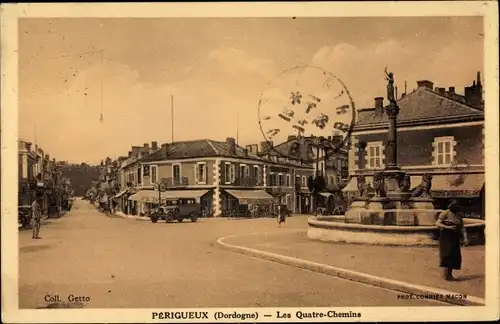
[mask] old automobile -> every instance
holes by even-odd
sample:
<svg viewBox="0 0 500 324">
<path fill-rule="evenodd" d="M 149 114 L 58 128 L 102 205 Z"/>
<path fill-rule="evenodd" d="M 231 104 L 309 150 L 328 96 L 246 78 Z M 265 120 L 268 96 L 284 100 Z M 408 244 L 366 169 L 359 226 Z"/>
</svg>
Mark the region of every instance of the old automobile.
<svg viewBox="0 0 500 324">
<path fill-rule="evenodd" d="M 197 203 L 196 199 L 190 198 L 181 198 L 177 199 L 170 199 L 166 201 L 166 203 L 156 207 L 150 213 L 151 222 L 155 223 L 159 220 L 164 220 L 168 223 L 175 221 L 181 222 L 185 219 L 189 219 L 193 222 L 196 222 L 201 215 L 202 211 L 201 204 Z"/>
</svg>

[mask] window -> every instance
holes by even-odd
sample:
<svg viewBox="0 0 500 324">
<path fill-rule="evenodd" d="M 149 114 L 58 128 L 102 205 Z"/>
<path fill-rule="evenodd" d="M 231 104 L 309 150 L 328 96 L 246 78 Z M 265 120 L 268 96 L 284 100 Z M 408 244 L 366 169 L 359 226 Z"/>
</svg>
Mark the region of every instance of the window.
<svg viewBox="0 0 500 324">
<path fill-rule="evenodd" d="M 287 187 L 291 187 L 291 178 L 290 174 L 287 174 L 286 177 L 286 185 Z"/>
<path fill-rule="evenodd" d="M 227 184 L 231 183 L 231 178 L 230 174 L 231 164 L 229 163 L 225 163 L 224 168 L 224 175 L 225 183 Z"/>
<path fill-rule="evenodd" d="M 302 187 L 307 187 L 307 180 L 306 176 L 302 176 Z"/>
<path fill-rule="evenodd" d="M 230 177 L 231 183 L 234 183 L 235 182 L 236 172 L 235 165 L 231 165 L 230 172 Z"/>
<path fill-rule="evenodd" d="M 299 184 L 300 186 L 301 182 L 301 178 L 300 175 L 297 175 L 295 178 L 295 185 Z"/>
<path fill-rule="evenodd" d="M 382 162 L 382 158 L 383 158 L 382 154 L 383 146 L 382 142 L 371 142 L 367 144 L 366 151 L 367 152 L 366 167 L 371 169 L 376 168 L 381 168 L 383 167 Z"/>
<path fill-rule="evenodd" d="M 199 162 L 196 164 L 195 173 L 195 180 L 197 184 L 206 184 L 207 180 L 206 167 L 206 162 Z"/>
<path fill-rule="evenodd" d="M 180 184 L 181 176 L 181 165 L 179 164 L 173 164 L 172 173 L 172 179 L 173 177 L 174 184 Z"/>
<path fill-rule="evenodd" d="M 151 166 L 150 169 L 150 182 L 151 184 L 155 184 L 156 183 L 158 178 L 157 171 L 157 166 Z"/>
<path fill-rule="evenodd" d="M 130 181 L 133 185 L 135 182 L 135 176 L 134 176 L 135 174 L 133 173 L 129 173 L 129 183 Z"/>
<path fill-rule="evenodd" d="M 274 173 L 270 173 L 269 178 L 270 179 L 269 184 L 271 186 L 276 186 L 276 174 Z"/>
<path fill-rule="evenodd" d="M 259 181 L 259 179 L 260 171 L 259 166 L 254 165 L 253 167 L 254 169 L 254 175 L 253 175 L 256 180 Z"/>
<path fill-rule="evenodd" d="M 142 168 L 138 168 L 140 169 L 137 169 L 137 181 L 139 185 L 142 183 L 141 174 Z"/>
<path fill-rule="evenodd" d="M 250 177 L 250 170 L 249 166 L 242 164 L 240 166 L 240 172 L 239 176 L 242 178 L 246 178 Z"/>
<path fill-rule="evenodd" d="M 235 179 L 235 170 L 236 172 L 235 165 L 234 165 L 228 162 L 226 162 L 225 165 L 224 174 L 225 172 L 225 183 L 227 184 L 234 183 Z"/>
<path fill-rule="evenodd" d="M 283 179 L 283 174 L 279 173 L 278 176 L 278 181 L 277 186 L 282 186 L 284 182 Z"/>
<path fill-rule="evenodd" d="M 455 154 L 454 145 L 455 147 L 456 143 L 453 136 L 449 136 L 445 137 L 439 137 L 434 139 L 434 164 L 438 166 L 449 166 L 453 162 Z"/>
</svg>

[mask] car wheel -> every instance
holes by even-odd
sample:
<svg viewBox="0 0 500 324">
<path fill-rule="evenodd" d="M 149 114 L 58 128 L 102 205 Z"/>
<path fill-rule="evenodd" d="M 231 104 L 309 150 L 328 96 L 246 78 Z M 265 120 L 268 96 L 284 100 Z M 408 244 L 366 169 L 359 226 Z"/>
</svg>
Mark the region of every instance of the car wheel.
<svg viewBox="0 0 500 324">
<path fill-rule="evenodd" d="M 173 213 L 169 211 L 165 216 L 165 219 L 167 223 L 169 223 L 173 221 Z"/>
<path fill-rule="evenodd" d="M 180 223 L 184 221 L 182 220 L 184 219 L 180 218 L 176 220 Z"/>
<path fill-rule="evenodd" d="M 158 218 L 154 216 L 153 217 L 152 215 L 151 220 L 153 223 L 157 223 L 158 222 Z"/>
<path fill-rule="evenodd" d="M 191 213 L 190 215 L 190 219 L 192 222 L 196 222 L 198 218 L 198 217 L 195 213 Z"/>
</svg>

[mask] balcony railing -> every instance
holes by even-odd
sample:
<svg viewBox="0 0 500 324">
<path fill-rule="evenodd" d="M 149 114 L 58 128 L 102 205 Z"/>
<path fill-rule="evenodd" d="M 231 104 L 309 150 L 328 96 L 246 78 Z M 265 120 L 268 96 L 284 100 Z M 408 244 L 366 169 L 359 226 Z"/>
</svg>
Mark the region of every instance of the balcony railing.
<svg viewBox="0 0 500 324">
<path fill-rule="evenodd" d="M 261 186 L 263 185 L 263 181 L 258 181 L 260 180 L 254 177 L 238 177 L 240 178 L 236 178 L 234 183 L 235 185 L 244 186 Z"/>
<path fill-rule="evenodd" d="M 179 177 L 181 178 L 174 177 L 170 177 L 168 178 L 163 178 L 162 177 L 161 182 L 167 185 L 167 187 L 184 186 L 190 185 L 187 177 Z"/>
</svg>

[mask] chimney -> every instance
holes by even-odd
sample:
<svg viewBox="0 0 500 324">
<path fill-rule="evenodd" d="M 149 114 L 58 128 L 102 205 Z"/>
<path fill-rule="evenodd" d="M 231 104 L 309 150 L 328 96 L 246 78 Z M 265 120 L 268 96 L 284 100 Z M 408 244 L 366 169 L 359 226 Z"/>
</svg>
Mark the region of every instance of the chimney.
<svg viewBox="0 0 500 324">
<path fill-rule="evenodd" d="M 156 151 L 158 149 L 158 145 L 157 141 L 152 141 L 151 146 L 153 151 Z"/>
<path fill-rule="evenodd" d="M 128 158 L 130 158 L 132 154 L 132 151 L 128 151 Z"/>
<path fill-rule="evenodd" d="M 466 104 L 477 109 L 483 110 L 484 108 L 483 95 L 482 90 L 482 86 L 480 76 L 480 72 L 477 72 L 477 80 L 473 80 L 472 86 L 465 87 L 464 91 L 465 101 Z"/>
<path fill-rule="evenodd" d="M 332 142 L 332 136 L 328 136 L 328 142 Z"/>
<path fill-rule="evenodd" d="M 288 135 L 287 141 L 290 141 L 295 139 L 297 137 L 294 135 Z"/>
<path fill-rule="evenodd" d="M 383 105 L 384 99 L 383 97 L 376 97 L 375 99 L 374 97 L 375 103 L 375 113 L 379 115 L 382 115 L 384 113 L 384 109 Z"/>
<path fill-rule="evenodd" d="M 440 95 L 445 95 L 446 89 L 443 87 L 436 87 L 434 91 L 437 93 L 442 94 Z"/>
<path fill-rule="evenodd" d="M 229 147 L 229 151 L 231 155 L 236 155 L 236 142 L 234 138 L 230 137 L 229 136 L 226 140 L 227 143 Z"/>
<path fill-rule="evenodd" d="M 245 148 L 244 151 L 244 155 L 247 156 L 248 156 L 249 151 L 248 148 Z"/>
<path fill-rule="evenodd" d="M 26 142 L 25 145 L 28 152 L 30 152 L 31 151 L 32 143 L 28 142 Z"/>
<path fill-rule="evenodd" d="M 139 146 L 132 146 L 132 155 L 138 155 L 141 149 L 141 147 Z"/>
<path fill-rule="evenodd" d="M 273 147 L 273 142 L 271 141 L 267 142 L 261 142 L 260 144 L 261 148 L 261 152 L 263 152 L 267 151 Z"/>
<path fill-rule="evenodd" d="M 49 161 L 50 161 L 50 155 L 46 154 L 45 157 L 46 160 Z"/>
<path fill-rule="evenodd" d="M 432 90 L 434 85 L 434 83 L 428 80 L 421 80 L 416 82 L 418 83 L 417 84 L 418 88 L 422 88 L 420 87 L 426 88 Z"/>
<path fill-rule="evenodd" d="M 455 87 L 449 87 L 449 89 L 448 93 L 451 94 L 455 94 Z"/>
<path fill-rule="evenodd" d="M 165 143 L 161 145 L 161 148 L 166 154 L 168 147 L 169 144 L 168 143 Z"/>
</svg>

